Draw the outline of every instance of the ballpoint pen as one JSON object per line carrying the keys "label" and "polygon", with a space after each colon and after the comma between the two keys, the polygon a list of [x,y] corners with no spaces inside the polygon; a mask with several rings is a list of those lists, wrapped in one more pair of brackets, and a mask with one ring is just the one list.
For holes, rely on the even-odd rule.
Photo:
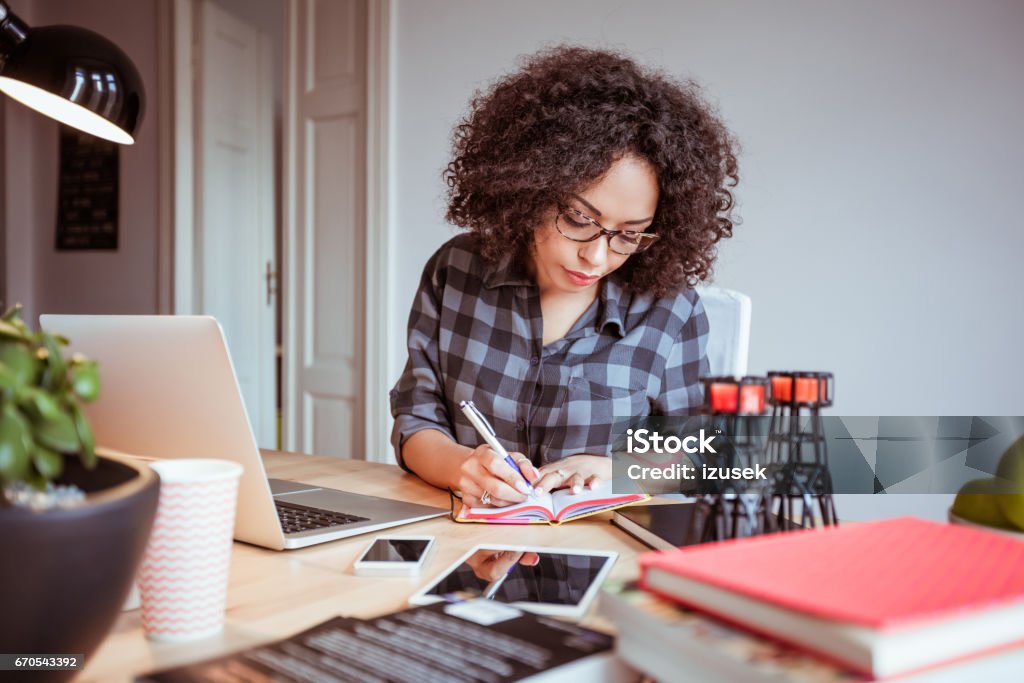
{"label": "ballpoint pen", "polygon": [[489,446],[512,468],[519,473],[529,490],[531,496],[535,494],[535,489],[520,468],[518,464],[498,441],[495,433],[490,424],[471,401],[460,401],[460,409]]}
{"label": "ballpoint pen", "polygon": [[488,600],[493,600],[499,589],[515,567],[517,563],[513,563],[506,572],[497,579],[493,581],[489,584],[481,595],[481,598]]}

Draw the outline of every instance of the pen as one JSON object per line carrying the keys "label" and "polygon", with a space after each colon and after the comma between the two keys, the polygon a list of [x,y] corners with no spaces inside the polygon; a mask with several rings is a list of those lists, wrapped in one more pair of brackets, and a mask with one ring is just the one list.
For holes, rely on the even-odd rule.
{"label": "pen", "polygon": [[476,407],[472,401],[461,401],[460,406],[462,411],[488,445],[493,450],[522,477],[530,491],[530,495],[534,495],[534,488],[523,473],[518,464],[498,441],[495,432],[489,423]]}
{"label": "pen", "polygon": [[481,596],[484,599],[489,600],[493,600],[499,589],[510,574],[515,565],[514,563],[506,573],[489,584]]}

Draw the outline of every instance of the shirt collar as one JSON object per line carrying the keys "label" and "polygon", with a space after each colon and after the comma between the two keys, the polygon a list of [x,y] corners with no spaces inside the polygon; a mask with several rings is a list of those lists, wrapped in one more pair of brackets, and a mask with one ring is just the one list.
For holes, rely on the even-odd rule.
{"label": "shirt collar", "polygon": [[514,256],[510,254],[503,257],[498,264],[486,272],[483,279],[483,283],[486,288],[491,289],[501,286],[521,286],[534,284],[533,280]]}
{"label": "shirt collar", "polygon": [[624,336],[624,323],[623,319],[626,293],[617,275],[613,274],[603,279],[600,293],[601,303],[601,311],[599,312],[598,331],[602,331],[611,326],[615,328],[617,333],[620,337]]}
{"label": "shirt collar", "polygon": [[[599,296],[601,301],[600,311],[598,315],[597,330],[602,331],[611,326],[620,337],[624,336],[624,300],[627,295],[618,277],[613,274],[602,280]],[[502,286],[535,286],[534,280],[518,262],[510,255],[503,258],[497,265],[486,272],[483,279],[484,287],[491,289]]]}

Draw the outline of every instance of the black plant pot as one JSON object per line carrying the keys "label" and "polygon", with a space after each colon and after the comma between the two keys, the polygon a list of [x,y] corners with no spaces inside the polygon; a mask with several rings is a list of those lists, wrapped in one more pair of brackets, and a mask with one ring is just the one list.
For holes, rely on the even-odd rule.
{"label": "black plant pot", "polygon": [[[107,634],[119,614],[133,582],[137,568],[148,541],[158,502],[159,479],[151,469],[128,459],[101,457],[95,470],[87,471],[74,458],[69,459],[60,483],[74,483],[87,492],[87,503],[74,509],[34,512],[18,508],[0,508],[0,652],[34,654],[83,654],[87,660]],[[63,681],[73,676],[76,671],[57,671],[30,675],[29,680]]]}

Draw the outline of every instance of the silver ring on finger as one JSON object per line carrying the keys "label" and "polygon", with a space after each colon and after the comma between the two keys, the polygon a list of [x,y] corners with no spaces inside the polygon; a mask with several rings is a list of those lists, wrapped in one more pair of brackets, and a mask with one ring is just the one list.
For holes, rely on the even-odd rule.
{"label": "silver ring on finger", "polygon": [[488,490],[484,490],[480,497],[480,501],[482,505],[487,506],[491,504],[491,495]]}

